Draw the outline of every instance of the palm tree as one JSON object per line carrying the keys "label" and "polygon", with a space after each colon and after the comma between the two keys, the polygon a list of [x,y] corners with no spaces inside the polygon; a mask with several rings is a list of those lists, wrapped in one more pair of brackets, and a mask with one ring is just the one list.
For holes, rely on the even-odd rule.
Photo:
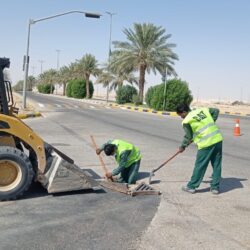
{"label": "palm tree", "polygon": [[139,94],[140,102],[143,102],[144,87],[145,81],[145,77],[146,71],[148,74],[152,70],[155,75],[157,71],[161,73],[164,72],[164,69],[168,68],[168,74],[175,73],[175,72],[172,66],[170,66],[174,64],[174,60],[178,60],[178,56],[171,49],[177,45],[171,43],[167,43],[167,40],[172,36],[169,34],[165,35],[165,29],[160,26],[160,28],[150,23],[148,24],[144,23],[142,24],[134,23],[134,30],[130,29],[125,29],[124,33],[127,37],[128,41],[126,42],[115,41],[113,42],[115,50],[112,52],[111,57],[110,67],[115,68],[117,72],[132,72],[139,71]]}
{"label": "palm tree", "polygon": [[110,85],[109,90],[109,91],[114,90],[118,87],[123,85],[124,81],[125,81],[131,84],[136,83],[134,84],[138,85],[138,81],[136,77],[131,72],[129,73],[121,72],[123,71],[118,72],[114,72],[114,70],[110,69],[107,66],[99,75],[97,79],[96,83],[102,83],[104,88]]}
{"label": "palm tree", "polygon": [[73,73],[72,72],[70,68],[71,67],[64,66],[60,68],[58,74],[58,81],[63,84],[63,95],[65,95],[66,86],[67,84],[72,78]]}
{"label": "palm tree", "polygon": [[30,76],[28,77],[27,86],[27,91],[32,91],[32,90],[36,83],[36,80],[34,76]]}
{"label": "palm tree", "polygon": [[39,76],[39,82],[42,83],[47,83],[51,85],[50,93],[54,92],[53,91],[53,82],[54,84],[57,80],[57,71],[53,69],[48,69],[50,70],[45,71],[41,74]]}
{"label": "palm tree", "polygon": [[103,84],[103,88],[104,87],[110,86],[109,85],[114,79],[114,75],[111,73],[107,71],[102,71],[99,75],[96,81],[97,85],[98,84],[102,83]]}
{"label": "palm tree", "polygon": [[91,75],[95,76],[99,75],[100,71],[100,70],[98,67],[97,61],[94,56],[90,54],[87,54],[84,56],[79,60],[77,60],[77,65],[76,63],[75,68],[76,72],[84,78],[86,82],[86,98],[90,98],[89,84],[89,80]]}

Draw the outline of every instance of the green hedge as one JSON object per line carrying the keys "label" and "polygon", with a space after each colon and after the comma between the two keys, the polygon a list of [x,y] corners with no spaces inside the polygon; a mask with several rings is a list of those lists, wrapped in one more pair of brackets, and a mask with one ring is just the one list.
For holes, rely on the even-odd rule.
{"label": "green hedge", "polygon": [[119,104],[121,104],[133,102],[133,96],[134,96],[138,94],[136,88],[132,86],[128,85],[123,86],[119,87],[117,91],[116,92],[116,102]]}
{"label": "green hedge", "polygon": [[72,97],[71,93],[71,89],[73,82],[74,81],[70,81],[67,83],[66,90],[66,96],[68,97]]}
{"label": "green hedge", "polygon": [[[86,81],[84,80],[72,80],[67,84],[66,91],[66,96],[70,97],[79,98],[85,98],[86,96]],[[89,85],[90,91],[90,98],[92,98],[94,91],[93,83],[90,81]]]}
{"label": "green hedge", "polygon": [[192,102],[193,98],[190,89],[189,91],[188,83],[179,79],[174,79],[167,81],[166,88],[166,94],[164,98],[164,93],[165,83],[158,85],[149,88],[146,94],[146,102],[149,107],[154,109],[157,110],[164,110],[163,103],[164,105],[164,99],[165,97],[165,110],[171,111],[175,111],[177,105],[181,103],[187,103],[188,105]]}
{"label": "green hedge", "polygon": [[55,88],[54,85],[49,84],[45,83],[46,84],[39,84],[37,87],[39,93],[50,94],[51,90],[52,87],[52,94]]}

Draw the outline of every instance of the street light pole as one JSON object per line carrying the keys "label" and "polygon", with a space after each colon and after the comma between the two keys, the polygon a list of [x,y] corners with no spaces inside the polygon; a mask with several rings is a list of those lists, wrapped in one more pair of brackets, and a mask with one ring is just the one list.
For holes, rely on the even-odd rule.
{"label": "street light pole", "polygon": [[59,69],[59,55],[61,51],[61,50],[58,49],[56,50],[57,54],[57,72]]}
{"label": "street light pole", "polygon": [[93,18],[100,18],[101,15],[99,14],[80,11],[74,10],[76,11],[72,11],[61,13],[56,15],[50,16],[43,18],[35,20],[31,19],[29,19],[28,27],[28,31],[27,44],[24,68],[25,73],[24,73],[23,92],[23,97],[22,104],[23,108],[26,108],[26,89],[28,76],[29,64],[29,55],[30,37],[30,33],[31,25],[36,23],[42,21],[58,17],[69,14],[76,13],[84,14],[86,16],[84,17]]}
{"label": "street light pole", "polygon": [[44,61],[43,60],[39,60],[40,65],[41,63],[40,68],[40,74],[44,73],[43,72],[43,65]]}
{"label": "street light pole", "polygon": [[30,67],[32,68],[32,74],[34,77],[35,73],[35,68],[37,67],[34,66]]}
{"label": "street light pole", "polygon": [[30,36],[30,30],[32,22],[31,18],[30,20],[29,18],[28,31],[27,44],[25,60],[25,65],[24,69],[25,71],[24,75],[23,90],[23,101],[22,99],[23,108],[26,108],[26,89],[28,76],[29,60],[29,52]]}
{"label": "street light pole", "polygon": [[164,79],[164,97],[163,106],[163,110],[165,110],[166,100],[166,92],[167,78],[168,71],[166,67],[165,72],[162,78]]}
{"label": "street light pole", "polygon": [[[112,19],[113,15],[117,14],[116,13],[106,12],[110,17],[110,28],[109,32],[110,30],[109,39],[109,47],[108,62],[108,69],[110,65],[110,63],[111,50],[112,34]],[[108,82],[107,89],[106,97],[106,101],[108,104],[109,96],[109,84]]]}

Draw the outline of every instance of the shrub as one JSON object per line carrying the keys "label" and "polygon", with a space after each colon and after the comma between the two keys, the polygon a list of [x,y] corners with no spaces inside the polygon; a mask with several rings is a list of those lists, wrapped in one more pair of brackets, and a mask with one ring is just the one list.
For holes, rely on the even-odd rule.
{"label": "shrub", "polygon": [[89,85],[90,98],[92,98],[94,91],[94,86],[92,82],[90,80]]}
{"label": "shrub", "polygon": [[55,88],[54,85],[46,83],[43,84],[40,84],[37,86],[38,92],[46,94],[50,94],[51,92],[51,87],[52,89],[52,94]]}
{"label": "shrub", "polygon": [[66,89],[66,96],[68,97],[72,97],[71,90],[71,86],[72,88],[73,81],[69,81],[67,84]]}
{"label": "shrub", "polygon": [[157,86],[153,87],[150,87],[147,91],[145,98],[145,100],[148,106],[150,107],[152,104],[151,103],[156,87]]}
{"label": "shrub", "polygon": [[72,83],[71,89],[71,93],[72,97],[77,98],[84,98],[86,95],[86,89],[85,82],[81,80],[74,80]]}
{"label": "shrub", "polygon": [[139,95],[137,93],[135,96],[135,93],[132,97],[132,101],[136,107],[137,106],[141,104],[141,103]]}
{"label": "shrub", "polygon": [[150,105],[149,107],[154,108],[156,110],[163,110],[164,96],[164,86],[165,88],[164,84],[161,84],[156,86],[155,85],[153,93],[151,98]]}
{"label": "shrub", "polygon": [[138,94],[136,88],[132,86],[128,85],[123,86],[119,87],[117,91],[116,92],[116,101],[118,104],[122,104],[132,102],[133,100],[133,95],[137,95]]}
{"label": "shrub", "polygon": [[[66,90],[66,94],[68,97],[81,98],[85,98],[86,96],[86,81],[84,80],[71,80],[67,85]],[[93,96],[94,90],[93,84],[90,80],[89,84],[90,92],[90,99]]]}
{"label": "shrub", "polygon": [[166,94],[166,110],[173,111],[175,111],[177,105],[183,103],[190,105],[193,99],[193,97],[190,90],[188,86],[188,83],[179,79],[175,79],[168,81],[167,85]]}
{"label": "shrub", "polygon": [[[166,85],[165,106],[165,110],[171,111],[175,111],[176,106],[181,103],[187,103],[188,105],[192,102],[193,98],[186,82],[179,79],[173,79],[168,81]],[[164,92],[165,84],[162,84],[149,88],[147,93],[146,96],[146,102],[149,107],[154,109],[157,110],[163,110],[164,98]]]}

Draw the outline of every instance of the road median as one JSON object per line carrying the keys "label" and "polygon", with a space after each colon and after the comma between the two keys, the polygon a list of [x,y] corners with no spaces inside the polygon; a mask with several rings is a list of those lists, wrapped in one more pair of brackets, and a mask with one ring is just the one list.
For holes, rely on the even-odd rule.
{"label": "road median", "polygon": [[18,117],[20,119],[32,118],[36,117],[40,117],[41,115],[41,113],[36,111],[37,112],[22,113],[16,115],[16,117]]}
{"label": "road median", "polygon": [[109,106],[112,107],[118,108],[125,109],[133,111],[143,112],[147,113],[151,113],[159,115],[162,115],[167,116],[165,115],[172,116],[177,116],[177,113],[176,112],[164,111],[157,111],[153,109],[141,107],[132,106],[126,105],[122,105],[110,103]]}
{"label": "road median", "polygon": [[[177,114],[176,112],[166,111],[157,111],[153,109],[140,107],[133,106],[127,105],[120,105],[115,103],[111,103],[107,105],[111,106],[109,107],[125,109],[133,111],[144,112],[151,113],[159,115],[162,115],[167,116],[165,115],[172,116],[177,116]],[[244,112],[228,111],[221,109],[220,110],[220,115],[236,116],[249,117],[250,117],[250,112]],[[213,106],[212,104],[211,106]]]}
{"label": "road median", "polygon": [[22,107],[22,103],[21,96],[19,93],[13,93],[13,97],[15,102],[15,106],[19,109],[19,113],[15,115],[20,119],[23,119],[39,117],[41,116],[41,113],[38,111],[36,111],[34,106],[29,100],[25,109]]}

